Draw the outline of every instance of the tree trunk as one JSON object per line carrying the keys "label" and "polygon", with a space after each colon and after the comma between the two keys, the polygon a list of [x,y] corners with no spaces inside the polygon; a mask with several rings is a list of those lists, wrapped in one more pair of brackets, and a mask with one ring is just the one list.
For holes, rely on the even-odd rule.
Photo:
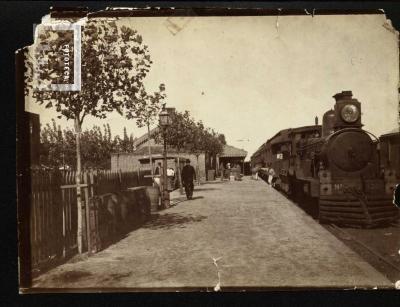
{"label": "tree trunk", "polygon": [[81,185],[81,157],[80,142],[81,130],[81,126],[79,122],[79,119],[75,119],[76,142],[76,156],[77,160],[76,177],[76,181],[77,203],[77,240],[78,252],[82,254],[83,231],[82,209],[81,190],[80,183]]}
{"label": "tree trunk", "polygon": [[196,166],[196,174],[197,172],[196,176],[198,185],[200,185],[200,177],[199,162],[199,156],[200,155],[196,154],[197,165]]}
{"label": "tree trunk", "polygon": [[220,166],[219,155],[216,155],[216,159],[215,163],[216,167],[216,174],[220,174]]}
{"label": "tree trunk", "polygon": [[163,203],[163,208],[165,209],[170,207],[170,197],[168,189],[167,167],[167,145],[166,132],[164,128],[164,141],[163,160],[163,177],[162,175],[163,181],[162,187]]}
{"label": "tree trunk", "polygon": [[147,123],[148,139],[148,151],[150,163],[151,173],[152,183],[154,187],[154,174],[152,158],[151,147],[150,131],[150,127],[149,123]]}
{"label": "tree trunk", "polygon": [[177,156],[177,164],[178,178],[178,182],[181,196],[182,195],[184,194],[182,183],[181,173],[180,160],[179,150],[178,149]]}

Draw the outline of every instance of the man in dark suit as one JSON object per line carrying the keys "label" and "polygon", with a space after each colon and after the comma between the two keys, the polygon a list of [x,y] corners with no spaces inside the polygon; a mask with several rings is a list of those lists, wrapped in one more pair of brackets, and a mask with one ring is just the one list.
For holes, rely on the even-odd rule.
{"label": "man in dark suit", "polygon": [[184,185],[187,198],[188,199],[192,199],[193,192],[194,186],[193,180],[196,180],[196,175],[194,167],[190,165],[190,161],[188,158],[186,161],[186,165],[183,167],[181,175],[183,185]]}

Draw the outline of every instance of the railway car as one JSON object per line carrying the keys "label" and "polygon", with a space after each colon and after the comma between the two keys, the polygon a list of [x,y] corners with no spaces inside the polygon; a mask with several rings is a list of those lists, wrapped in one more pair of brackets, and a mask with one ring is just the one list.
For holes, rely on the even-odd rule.
{"label": "railway car", "polygon": [[252,164],[262,160],[266,167],[272,167],[278,176],[275,186],[298,203],[307,211],[319,219],[320,223],[333,223],[354,226],[372,227],[380,225],[388,224],[398,219],[398,209],[393,204],[393,187],[396,176],[396,169],[388,167],[383,170],[380,166],[378,148],[379,140],[369,132],[362,129],[361,114],[361,103],[352,97],[352,91],[344,91],[333,96],[336,101],[334,108],[326,112],[323,117],[322,126],[318,124],[316,119],[315,125],[282,130],[260,147],[256,155],[252,155]]}
{"label": "railway car", "polygon": [[[380,161],[381,169],[386,175],[386,177],[390,177],[391,181],[394,183],[400,183],[400,133],[399,129],[395,129],[388,133],[384,134],[380,136]],[[394,190],[395,186],[388,185],[389,190]],[[394,170],[395,172],[391,174],[390,170]],[[389,170],[386,173],[385,169]]]}

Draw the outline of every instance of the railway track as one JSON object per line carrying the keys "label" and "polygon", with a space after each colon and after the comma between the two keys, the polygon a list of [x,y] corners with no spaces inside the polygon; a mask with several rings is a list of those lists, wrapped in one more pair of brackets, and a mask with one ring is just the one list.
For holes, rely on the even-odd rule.
{"label": "railway track", "polygon": [[[351,230],[357,234],[355,235],[350,234],[345,228],[341,228],[334,224],[320,224],[334,235],[346,245],[352,249],[377,270],[387,277],[391,282],[395,283],[400,280],[400,262],[396,263],[370,244],[364,242],[356,237],[357,236],[362,236],[363,231],[374,231],[374,229],[366,229],[360,228]],[[385,245],[392,250],[396,248],[396,256],[400,258],[400,236],[398,236],[397,244],[389,243]],[[400,233],[400,219],[397,224],[393,224],[394,228],[393,232]],[[304,206],[292,200],[296,205],[306,211],[309,215],[313,215],[305,210]],[[381,229],[375,229],[375,231],[381,231],[381,240],[385,239]],[[278,190],[276,190],[286,197],[287,195]],[[377,238],[374,239],[379,241],[379,235],[377,240]],[[387,249],[385,253],[389,253]],[[265,181],[267,180],[261,178]]]}
{"label": "railway track", "polygon": [[[384,255],[379,251],[371,245],[364,242],[360,240],[350,233],[344,229],[337,226],[333,224],[328,224],[324,227],[333,234],[339,239],[359,254],[363,258],[374,267],[383,274],[390,280],[394,283],[400,279],[400,263],[394,263],[391,259]],[[400,241],[399,243],[397,253],[397,257],[400,257]],[[398,224],[395,229],[400,230]]]}

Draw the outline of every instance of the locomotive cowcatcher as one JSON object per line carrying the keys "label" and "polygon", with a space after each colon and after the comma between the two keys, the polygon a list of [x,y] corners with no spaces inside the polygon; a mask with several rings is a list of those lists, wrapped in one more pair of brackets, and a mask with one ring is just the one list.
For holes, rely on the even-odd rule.
{"label": "locomotive cowcatcher", "polygon": [[380,225],[386,225],[398,219],[398,209],[393,203],[393,193],[396,183],[400,181],[399,177],[394,168],[380,168],[380,158],[378,148],[379,140],[369,132],[362,129],[361,116],[361,105],[359,101],[353,98],[351,91],[344,91],[333,96],[336,101],[334,109],[326,112],[323,117],[322,127],[316,118],[315,125],[282,130],[260,147],[251,158],[253,167],[263,167],[262,170],[272,167],[277,175],[275,186],[297,202],[307,211],[319,219],[320,223],[333,223],[341,225],[372,227]]}

